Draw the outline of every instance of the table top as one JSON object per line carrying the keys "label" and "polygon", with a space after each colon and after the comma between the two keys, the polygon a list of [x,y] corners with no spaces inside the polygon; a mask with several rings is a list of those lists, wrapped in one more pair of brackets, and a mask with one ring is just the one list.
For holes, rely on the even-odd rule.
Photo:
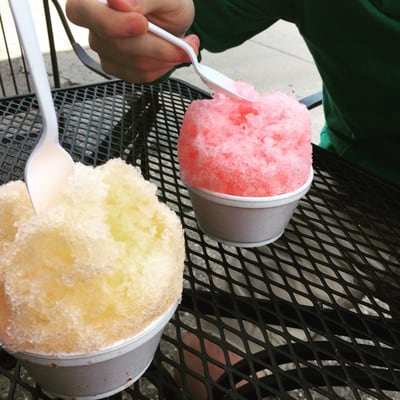
{"label": "table top", "polygon": [[[238,337],[242,342],[242,361],[232,366],[227,359],[225,372],[217,382],[210,381],[206,367],[204,381],[211,399],[260,399],[269,395],[287,399],[400,399],[400,307],[399,275],[400,271],[400,190],[371,176],[318,147],[313,148],[314,179],[311,189],[301,201],[283,236],[273,244],[250,249],[236,248],[218,243],[202,233],[197,226],[187,191],[179,178],[176,147],[180,124],[187,106],[195,99],[207,97],[205,93],[178,80],[172,79],[159,84],[137,85],[116,81],[53,91],[59,119],[61,142],[75,160],[91,165],[99,165],[116,156],[139,166],[145,178],[157,184],[159,198],[179,215],[185,230],[186,256],[182,302],[166,329],[153,363],[141,379],[116,397],[139,399],[189,399],[186,389],[186,377],[194,374],[190,365],[177,365],[176,358],[185,348],[182,339],[187,332],[195,333],[202,343],[207,339],[219,344],[225,353],[233,347],[228,337]],[[0,100],[0,183],[22,178],[25,163],[40,134],[41,124],[34,95]],[[0,350],[0,399],[48,398],[13,357]],[[204,365],[218,362],[200,353]],[[249,326],[263,327],[257,337]],[[179,386],[174,379],[173,370],[182,380]],[[212,326],[218,337],[211,335],[206,326]],[[239,388],[234,383],[241,380],[246,383]]]}

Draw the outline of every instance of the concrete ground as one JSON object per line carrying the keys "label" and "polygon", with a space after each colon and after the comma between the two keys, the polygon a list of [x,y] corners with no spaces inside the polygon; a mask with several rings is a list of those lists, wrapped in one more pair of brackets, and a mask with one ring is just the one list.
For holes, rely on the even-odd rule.
{"label": "concrete ground", "polygon": [[[251,83],[260,92],[279,90],[289,93],[293,93],[298,99],[320,90],[321,86],[320,77],[309,52],[295,26],[285,22],[281,21],[240,46],[222,53],[214,54],[204,52],[202,62],[220,71],[234,79]],[[54,14],[53,25],[56,46],[60,57],[60,71],[62,78],[62,86],[90,83],[103,79],[83,66],[72,51],[71,47],[57,14]],[[47,61],[49,49],[42,6],[42,2],[37,0],[29,0],[32,10],[42,49]],[[191,67],[184,67],[173,75],[188,81],[195,85],[206,89]],[[313,141],[318,142],[319,132],[323,123],[322,107],[318,107],[312,114],[313,128]],[[2,19],[9,27],[9,31],[13,30],[13,21],[8,9],[8,0],[0,0],[0,7]],[[70,24],[75,37],[80,44],[87,47],[87,30]],[[5,59],[4,49],[0,46],[0,62]],[[15,46],[12,46],[11,51],[18,50],[15,39]],[[59,1],[64,6],[65,0]],[[97,55],[91,52],[94,57]]]}

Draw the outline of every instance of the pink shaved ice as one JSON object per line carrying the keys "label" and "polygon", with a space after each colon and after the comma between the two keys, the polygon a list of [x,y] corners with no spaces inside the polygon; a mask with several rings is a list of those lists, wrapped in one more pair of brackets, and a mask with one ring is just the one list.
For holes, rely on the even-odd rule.
{"label": "pink shaved ice", "polygon": [[305,183],[309,176],[312,162],[311,121],[309,111],[292,96],[281,92],[273,92],[259,95],[250,84],[236,83],[241,93],[247,97],[256,100],[252,102],[233,99],[221,93],[216,93],[214,99],[196,100],[187,108],[181,128],[178,144],[178,155],[181,178],[187,185],[217,192],[240,196],[268,196],[286,193],[295,190]]}

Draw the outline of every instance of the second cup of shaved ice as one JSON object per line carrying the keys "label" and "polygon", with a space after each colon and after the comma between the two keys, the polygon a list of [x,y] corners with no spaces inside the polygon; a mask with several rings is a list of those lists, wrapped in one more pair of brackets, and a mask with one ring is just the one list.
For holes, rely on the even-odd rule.
{"label": "second cup of shaved ice", "polygon": [[178,144],[178,155],[181,178],[188,188],[197,221],[202,231],[212,238],[227,244],[240,247],[255,247],[270,243],[276,240],[282,235],[300,200],[308,192],[313,179],[311,133],[311,120],[309,111],[292,96],[281,92],[273,92],[260,95],[250,86],[244,83],[236,83],[241,91],[254,100],[253,102],[230,98],[221,93],[216,93],[213,99],[196,100],[187,108],[181,128]]}

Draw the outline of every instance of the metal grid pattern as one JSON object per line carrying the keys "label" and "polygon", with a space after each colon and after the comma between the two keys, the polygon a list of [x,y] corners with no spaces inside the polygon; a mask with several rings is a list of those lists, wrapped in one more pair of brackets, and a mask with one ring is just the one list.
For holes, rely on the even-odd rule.
{"label": "metal grid pattern", "polygon": [[[198,229],[188,194],[179,177],[176,153],[176,144],[183,113],[192,100],[205,97],[204,93],[179,81],[170,80],[161,84],[147,85],[132,85],[120,81],[56,91],[54,97],[59,117],[62,143],[77,161],[96,166],[113,157],[120,157],[139,166],[144,176],[157,184],[159,197],[180,215],[186,234],[185,288],[181,305],[166,330],[152,366],[139,381],[116,397],[126,399],[189,399],[186,389],[188,375],[205,382],[210,399],[261,399],[267,396],[288,399],[400,399],[400,292],[398,288],[400,268],[400,190],[377,180],[319,148],[314,148],[315,176],[311,190],[300,203],[283,236],[273,244],[252,249],[241,249],[223,245],[202,234]],[[35,98],[28,96],[0,102],[0,183],[22,178],[26,160],[39,135],[41,126]],[[13,358],[4,352],[0,352],[0,399],[48,398]],[[197,376],[188,365],[176,362],[183,351],[193,351],[182,342],[187,331],[198,335],[202,347],[206,339],[220,345],[226,357],[225,365],[209,357],[205,351],[198,353],[204,365],[205,377]],[[228,338],[240,339],[243,361],[230,365],[227,352],[235,349]],[[210,364],[222,366],[225,372],[216,383],[208,379]],[[182,384],[176,384],[176,375]]]}

